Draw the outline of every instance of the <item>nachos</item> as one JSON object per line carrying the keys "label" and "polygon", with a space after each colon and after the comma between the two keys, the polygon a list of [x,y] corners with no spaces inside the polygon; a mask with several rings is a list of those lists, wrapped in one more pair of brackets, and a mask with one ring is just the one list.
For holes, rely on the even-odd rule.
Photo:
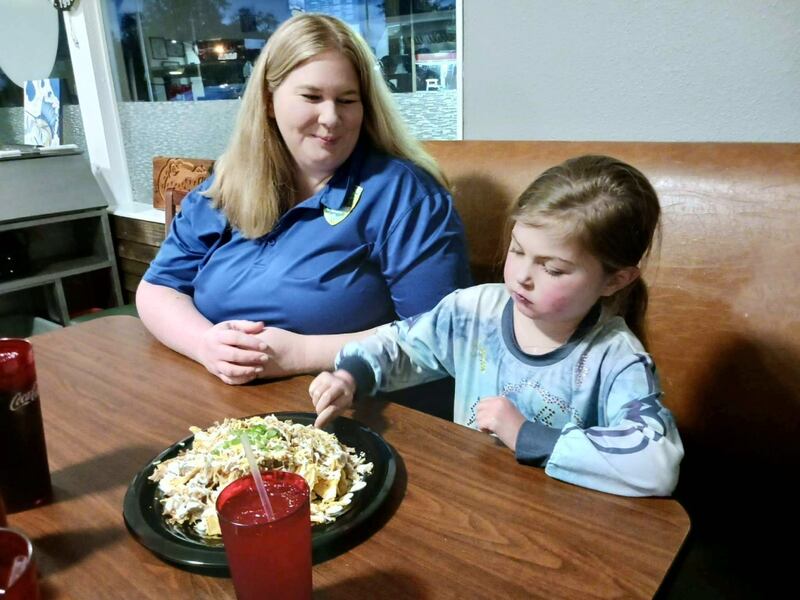
{"label": "nachos", "polygon": [[241,419],[227,419],[205,430],[195,427],[189,427],[194,434],[193,446],[173,458],[160,462],[149,479],[158,482],[163,513],[169,524],[188,525],[200,536],[215,537],[221,536],[215,505],[217,496],[228,484],[251,472],[239,437],[242,432],[247,436],[257,462],[262,470],[281,469],[302,475],[309,485],[311,522],[317,524],[332,522],[347,509],[355,492],[365,487],[365,477],[371,473],[373,464],[366,462],[364,454],[340,443],[335,435],[313,427],[279,419],[272,414]]}

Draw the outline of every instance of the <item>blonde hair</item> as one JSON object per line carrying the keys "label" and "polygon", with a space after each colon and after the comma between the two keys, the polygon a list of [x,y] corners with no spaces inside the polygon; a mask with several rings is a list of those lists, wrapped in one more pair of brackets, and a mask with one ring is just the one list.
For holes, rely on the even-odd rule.
{"label": "blonde hair", "polygon": [[395,108],[389,91],[382,77],[373,54],[362,38],[340,20],[326,15],[305,13],[294,16],[282,24],[272,35],[257,59],[243,97],[231,140],[225,152],[215,164],[215,180],[206,192],[232,225],[248,238],[257,238],[269,232],[283,212],[289,209],[294,199],[294,162],[275,121],[268,113],[272,94],[291,72],[305,61],[326,51],[336,50],[351,62],[359,78],[361,99],[364,110],[362,132],[376,150],[397,157],[410,160],[433,176],[441,184],[447,188],[447,181],[435,161],[407,131]]}
{"label": "blonde hair", "polygon": [[[660,226],[660,206],[657,194],[647,178],[637,169],[615,158],[599,155],[586,155],[570,159],[545,171],[522,193],[512,209],[511,219],[532,226],[555,223],[564,227],[566,233],[600,261],[606,273],[612,273],[626,267],[637,266],[649,255]],[[639,276],[636,280],[604,300],[605,310],[623,317],[631,330],[646,348],[647,344],[644,322],[648,301],[647,285]]]}

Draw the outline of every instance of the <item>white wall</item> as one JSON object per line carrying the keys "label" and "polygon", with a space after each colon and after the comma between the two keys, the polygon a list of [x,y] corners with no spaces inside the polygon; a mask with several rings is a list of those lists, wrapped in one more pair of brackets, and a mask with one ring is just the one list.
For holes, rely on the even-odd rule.
{"label": "white wall", "polygon": [[501,1],[463,0],[464,25],[464,139],[621,140],[646,141],[737,141],[800,142],[800,3],[796,0],[509,0]]}

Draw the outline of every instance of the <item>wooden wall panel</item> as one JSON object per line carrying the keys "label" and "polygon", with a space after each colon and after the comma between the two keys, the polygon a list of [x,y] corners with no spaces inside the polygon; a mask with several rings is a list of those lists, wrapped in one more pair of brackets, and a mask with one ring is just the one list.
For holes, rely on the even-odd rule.
{"label": "wooden wall panel", "polygon": [[165,236],[164,224],[123,217],[111,216],[111,222],[112,232],[114,240],[115,250],[117,256],[123,295],[126,303],[134,302],[136,289],[142,276],[157,253]]}

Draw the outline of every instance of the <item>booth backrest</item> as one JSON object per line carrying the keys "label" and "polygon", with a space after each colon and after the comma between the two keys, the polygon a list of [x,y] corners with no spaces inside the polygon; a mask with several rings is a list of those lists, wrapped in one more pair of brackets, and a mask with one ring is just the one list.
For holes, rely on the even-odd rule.
{"label": "booth backrest", "polygon": [[679,491],[691,511],[703,509],[723,519],[729,511],[713,507],[718,501],[738,505],[756,501],[782,477],[796,477],[800,466],[800,216],[800,144],[444,141],[426,143],[452,184],[457,207],[466,227],[476,277],[501,279],[497,261],[507,206],[541,171],[570,157],[585,154],[608,154],[630,163],[645,173],[658,191],[663,211],[662,242],[645,271],[651,294],[647,323],[650,344],[665,390],[665,402],[675,413],[687,450]]}

